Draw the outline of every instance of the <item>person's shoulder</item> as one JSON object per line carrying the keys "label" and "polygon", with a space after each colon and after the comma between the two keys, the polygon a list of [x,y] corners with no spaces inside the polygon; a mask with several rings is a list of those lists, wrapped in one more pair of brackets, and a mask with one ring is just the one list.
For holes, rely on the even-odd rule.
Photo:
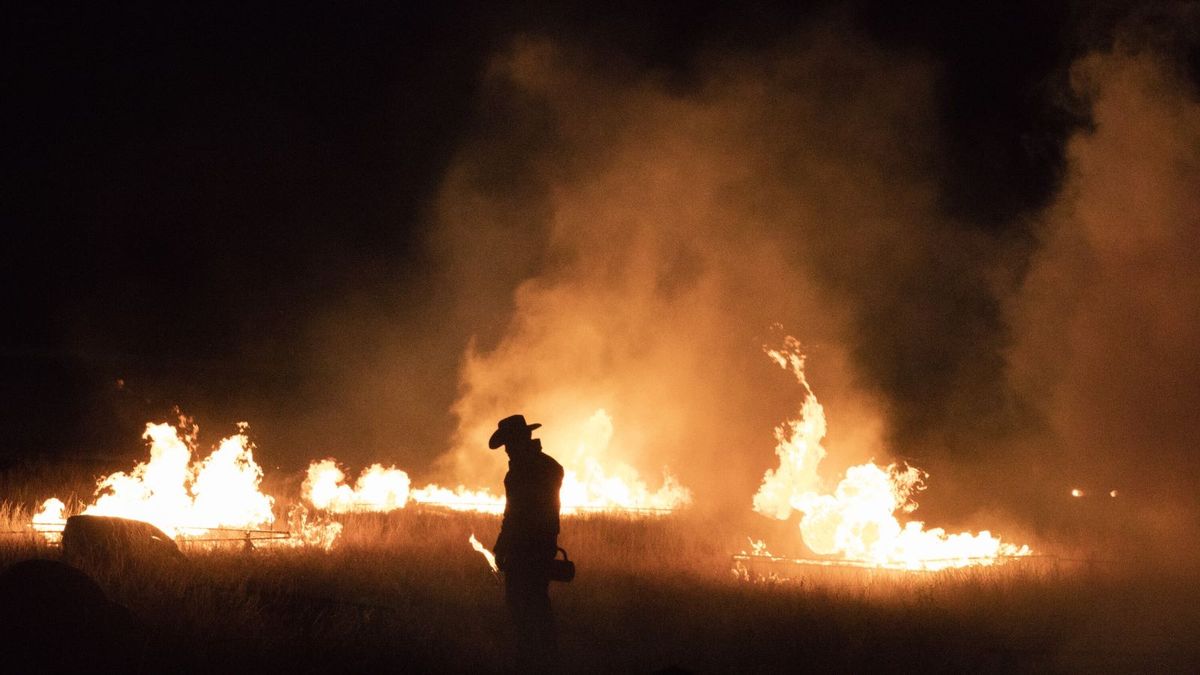
{"label": "person's shoulder", "polygon": [[542,465],[547,469],[559,474],[563,474],[563,467],[559,462],[549,455],[543,452],[540,456]]}

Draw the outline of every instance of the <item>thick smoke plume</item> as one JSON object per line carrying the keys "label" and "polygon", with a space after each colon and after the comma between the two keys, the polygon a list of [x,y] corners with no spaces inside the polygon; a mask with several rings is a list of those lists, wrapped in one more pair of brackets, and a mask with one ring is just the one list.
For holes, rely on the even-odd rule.
{"label": "thick smoke plume", "polygon": [[1046,427],[1037,458],[1047,473],[1097,495],[1116,489],[1147,502],[1195,494],[1198,486],[1193,464],[1200,427],[1200,361],[1195,356],[1200,340],[1200,105],[1194,85],[1156,51],[1121,43],[1108,52],[1096,53],[1076,63],[1071,74],[1076,93],[1090,104],[1092,126],[1069,141],[1069,173],[1057,203],[1049,210],[1040,232],[1041,244],[1022,289],[1012,302],[1016,343],[1010,355],[1014,386],[1037,410]]}
{"label": "thick smoke plume", "polygon": [[[773,324],[783,324],[810,346],[813,378],[820,382],[841,435],[829,441],[841,464],[883,455],[882,417],[871,395],[883,371],[920,389],[925,380],[951,381],[965,355],[960,347],[937,352],[943,331],[981,331],[974,315],[987,288],[988,248],[968,231],[940,220],[929,169],[938,148],[928,107],[934,77],[928,64],[892,57],[834,31],[813,33],[787,51],[714,59],[707,79],[686,91],[549,41],[522,40],[493,65],[485,101],[502,120],[464,151],[448,177],[438,204],[442,246],[469,302],[463,316],[479,315],[469,301],[512,304],[511,318],[468,349],[456,413],[460,421],[450,472],[465,480],[496,481],[503,457],[484,448],[496,420],[518,410],[547,425],[542,431],[549,451],[570,454],[584,422],[600,407],[612,417],[611,459],[632,464],[650,481],[666,465],[698,493],[698,503],[745,507],[763,468],[771,462],[772,428],[795,410],[795,391],[760,358]],[[901,359],[914,349],[936,358]],[[511,299],[495,291],[513,287]]]}
{"label": "thick smoke plume", "polygon": [[743,509],[770,457],[771,429],[795,410],[795,391],[760,359],[760,347],[779,338],[777,323],[801,338],[831,418],[830,470],[870,459],[910,459],[933,474],[926,503],[934,507],[968,497],[976,504],[1009,504],[1043,515],[1075,480],[1096,491],[1159,484],[1181,489],[1195,429],[1197,316],[1197,107],[1191,83],[1154,49],[1105,48],[1074,62],[1063,97],[1092,121],[1068,141],[1064,182],[1049,208],[996,231],[946,216],[940,186],[943,152],[936,106],[939,69],[936,63],[886,52],[838,24],[779,47],[710,55],[687,85],[602,54],[549,40],[522,38],[494,60],[483,82],[481,127],[452,164],[434,208],[437,227],[433,242],[445,283],[457,289],[449,320],[476,327],[461,367],[456,432],[442,471],[460,481],[493,486],[502,472],[502,455],[484,449],[496,419],[520,411],[540,422],[547,449],[570,459],[598,408],[613,421],[604,461],[631,464],[653,487],[667,467],[696,492],[697,504]]}

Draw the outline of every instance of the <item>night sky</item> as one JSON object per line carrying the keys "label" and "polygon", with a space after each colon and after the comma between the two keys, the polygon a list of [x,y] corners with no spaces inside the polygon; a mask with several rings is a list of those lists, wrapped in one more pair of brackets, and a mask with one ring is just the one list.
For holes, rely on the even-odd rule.
{"label": "night sky", "polygon": [[[700,89],[713,59],[789,48],[813,25],[833,22],[885,53],[933,64],[932,115],[940,145],[925,166],[936,187],[936,208],[949,226],[1017,252],[1011,268],[1021,275],[1037,240],[1034,222],[1063,184],[1067,138],[1092,124],[1087,107],[1068,92],[1069,66],[1083,54],[1110,45],[1115,28],[1136,18],[1142,26],[1156,26],[1156,5],[1006,1],[910,3],[702,3],[498,3],[479,8],[459,3],[343,3],[315,6],[208,3],[29,3],[8,12],[4,40],[3,244],[0,259],[6,329],[0,335],[0,462],[45,455],[141,454],[135,438],[146,421],[167,416],[174,405],[221,430],[247,419],[264,447],[304,446],[272,461],[294,467],[321,452],[392,461],[397,447],[409,448],[418,466],[443,452],[456,423],[449,412],[458,392],[460,357],[473,335],[485,349],[499,338],[521,270],[503,277],[490,313],[441,312],[444,261],[434,251],[432,205],[457,152],[507,124],[484,75],[492,58],[521,36],[545,38],[586,51],[616,79],[652,78],[680,98]],[[963,344],[972,339],[991,348],[1007,339],[998,299],[973,300],[965,323],[931,346],[871,333],[856,344],[859,383],[889,399],[942,408],[966,363],[987,373],[998,367]],[[385,359],[408,391],[373,407],[357,376]],[[1182,30],[1163,51],[1190,83],[1200,81],[1195,31]],[[896,435],[926,423],[899,404],[891,408]],[[554,262],[532,258],[527,276]],[[870,354],[894,355],[885,370]],[[917,283],[914,293],[939,292]]]}

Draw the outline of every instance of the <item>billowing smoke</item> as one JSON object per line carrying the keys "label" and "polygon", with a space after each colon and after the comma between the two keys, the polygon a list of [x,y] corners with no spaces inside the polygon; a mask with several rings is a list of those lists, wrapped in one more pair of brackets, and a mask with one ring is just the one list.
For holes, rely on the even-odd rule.
{"label": "billowing smoke", "polygon": [[[438,200],[442,247],[469,303],[458,316],[483,316],[470,302],[511,304],[511,316],[470,347],[462,368],[462,389],[454,410],[460,421],[450,472],[464,480],[496,481],[502,456],[486,453],[486,438],[498,418],[517,411],[547,425],[542,433],[550,452],[570,453],[586,420],[601,407],[613,418],[612,458],[635,465],[649,481],[666,465],[698,493],[700,503],[745,507],[771,457],[772,429],[795,411],[801,396],[760,353],[763,344],[783,338],[770,327],[781,323],[810,349],[812,380],[829,404],[834,465],[884,455],[881,408],[872,395],[883,378],[913,390],[944,390],[973,350],[995,349],[994,338],[980,325],[979,308],[989,302],[990,249],[976,235],[939,217],[930,168],[939,149],[929,107],[934,76],[928,64],[887,54],[833,29],[814,32],[790,49],[713,59],[702,82],[685,90],[551,41],[521,40],[493,64],[484,101],[498,121],[460,155]],[[963,331],[981,343],[964,349]],[[495,289],[515,288],[510,298]]]}
{"label": "billowing smoke", "polygon": [[[456,433],[443,470],[463,481],[495,483],[503,457],[485,450],[486,437],[499,417],[519,411],[542,423],[548,450],[569,456],[597,408],[612,417],[609,459],[632,464],[652,483],[667,466],[698,493],[699,503],[742,507],[770,460],[771,429],[795,411],[800,396],[763,359],[759,347],[780,338],[775,323],[801,338],[810,354],[810,376],[830,412],[831,468],[869,459],[909,458],[934,471],[931,490],[995,505],[1077,480],[1114,489],[1176,475],[1198,431],[1188,413],[1200,396],[1193,347],[1197,342],[1197,107],[1189,82],[1152,52],[1099,51],[1076,62],[1062,100],[1085,105],[1093,124],[1070,139],[1064,183],[1049,208],[997,232],[946,216],[941,190],[943,146],[935,103],[940,70],[928,61],[886,52],[841,25],[810,31],[784,48],[712,55],[687,86],[571,45],[533,38],[518,40],[491,64],[482,93],[485,124],[452,164],[436,205],[436,249],[460,295],[453,316],[478,328],[461,366]],[[941,486],[936,469],[953,466],[956,489]]]}
{"label": "billowing smoke", "polygon": [[1039,247],[1023,287],[1013,301],[1015,344],[1010,354],[1012,381],[1047,426],[1035,456],[1048,478],[1055,475],[1064,492],[1072,481],[1092,496],[1116,489],[1145,502],[1196,494],[1198,485],[1192,463],[1200,430],[1200,361],[1196,356],[1200,338],[1200,100],[1187,75],[1156,51],[1121,42],[1111,50],[1079,60],[1072,70],[1072,84],[1090,106],[1092,126],[1072,137],[1068,147],[1069,174],[1058,199],[1041,225]]}

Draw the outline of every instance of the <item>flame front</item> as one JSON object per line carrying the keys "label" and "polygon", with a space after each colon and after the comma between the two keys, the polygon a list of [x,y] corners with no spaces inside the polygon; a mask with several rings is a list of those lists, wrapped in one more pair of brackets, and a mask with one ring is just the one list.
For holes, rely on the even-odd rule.
{"label": "flame front", "polygon": [[[147,424],[143,437],[149,443],[150,459],[128,472],[117,472],[98,480],[95,502],[83,508],[82,514],[120,517],[152,523],[170,536],[199,536],[214,528],[266,528],[273,522],[273,498],[258,490],[264,473],[253,459],[253,447],[246,435],[246,424],[239,424],[239,433],[222,440],[208,457],[193,463],[192,458],[197,430],[195,426],[184,423],[178,428],[165,424]],[[35,529],[61,528],[65,521],[65,507],[59,499],[47,499],[33,519]]]}
{"label": "flame front", "polygon": [[896,513],[911,513],[917,506],[911,495],[924,488],[925,473],[913,467],[881,466],[871,462],[849,468],[832,493],[823,491],[818,469],[827,452],[821,443],[826,433],[825,413],[804,376],[804,358],[797,340],[788,337],[782,350],[768,350],[768,355],[783,368],[790,370],[806,392],[799,419],[788,421],[776,429],[778,468],[767,471],[753,501],[754,511],[779,519],[788,519],[794,511],[801,514],[799,527],[805,544],[816,554],[835,555],[880,566],[908,569],[938,569],[993,563],[1002,556],[1030,555],[1030,548],[1005,543],[988,532],[947,534],[942,528],[926,529],[919,520],[901,524]]}
{"label": "flame front", "polygon": [[[657,490],[651,490],[632,467],[618,462],[606,469],[598,458],[604,455],[612,436],[612,418],[601,408],[586,421],[574,453],[563,456],[564,480],[560,493],[561,511],[567,514],[589,511],[665,512],[691,504],[692,495],[672,475],[665,471],[662,486]],[[483,489],[473,490],[460,485],[453,488],[430,484],[422,488],[411,488],[407,474],[396,468],[385,469],[377,464],[364,471],[353,487],[345,482],[346,476],[332,459],[311,463],[303,488],[304,497],[317,508],[339,513],[351,511],[388,511],[405,507],[407,502],[439,506],[453,510],[499,514],[505,510],[505,498]]]}
{"label": "flame front", "polygon": [[405,507],[410,495],[410,480],[406,473],[394,467],[385,469],[381,464],[375,464],[363,471],[353,487],[344,483],[345,475],[337,466],[334,459],[326,459],[311,463],[307,471],[307,476],[302,488],[307,499],[317,508],[339,513],[365,510],[386,512]]}
{"label": "flame front", "polygon": [[434,505],[457,511],[469,511],[496,514],[503,513],[505,506],[505,497],[492,494],[486,490],[470,490],[460,485],[452,489],[430,484],[423,488],[416,489],[411,492],[412,502]]}

